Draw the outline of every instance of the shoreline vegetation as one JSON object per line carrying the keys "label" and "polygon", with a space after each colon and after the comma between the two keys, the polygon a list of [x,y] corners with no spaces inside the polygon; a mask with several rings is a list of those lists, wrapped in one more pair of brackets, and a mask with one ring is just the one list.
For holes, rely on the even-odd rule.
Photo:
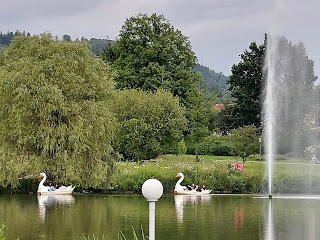
{"label": "shoreline vegetation", "polygon": [[[142,185],[147,179],[154,178],[158,179],[163,185],[164,189],[164,193],[172,193],[177,180],[175,177],[178,172],[183,172],[186,177],[181,185],[204,184],[207,189],[212,189],[214,194],[247,194],[266,193],[268,184],[265,173],[267,165],[265,161],[260,162],[258,155],[251,156],[245,163],[245,170],[243,171],[233,169],[231,165],[236,161],[241,162],[241,158],[232,156],[216,156],[200,155],[200,162],[195,162],[195,155],[176,155],[168,154],[158,156],[157,158],[140,162],[116,162],[114,172],[112,176],[111,186],[106,189],[84,189],[78,186],[75,190],[75,194],[82,193],[104,193],[111,194],[134,193],[141,193],[141,189]],[[311,164],[302,159],[279,157],[275,163],[273,189],[275,193],[279,192],[284,193],[301,193],[320,194],[320,178],[317,174],[320,168],[320,164]],[[16,188],[0,188],[0,193],[31,193],[36,194],[39,182],[37,176],[27,179],[20,179],[19,184]]]}

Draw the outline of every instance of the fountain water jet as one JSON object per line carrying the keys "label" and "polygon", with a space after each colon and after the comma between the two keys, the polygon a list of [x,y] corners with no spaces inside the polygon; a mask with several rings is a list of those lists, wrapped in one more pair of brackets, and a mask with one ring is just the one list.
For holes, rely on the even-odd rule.
{"label": "fountain water jet", "polygon": [[[284,37],[273,33],[268,35],[267,40],[267,47],[265,59],[265,98],[263,107],[264,113],[264,125],[265,147],[268,166],[267,171],[269,196],[272,196],[274,186],[273,182],[274,168],[274,156],[280,153],[307,159],[308,157],[305,150],[315,145],[317,141],[314,124],[315,104],[316,104],[314,95],[315,91],[314,86],[314,82],[317,78],[314,74],[313,66],[313,61],[308,59],[303,43],[293,44]],[[311,183],[314,182],[311,175],[305,174],[310,183],[304,181],[302,187],[291,192],[309,194],[312,192],[320,193],[320,189],[313,189]],[[300,164],[304,164],[301,160]]]}
{"label": "fountain water jet", "polygon": [[274,91],[276,83],[275,79],[276,65],[276,61],[274,61],[278,52],[278,43],[277,38],[269,34],[267,39],[266,64],[267,68],[266,91],[266,97],[264,102],[265,120],[265,131],[266,147],[265,145],[266,150],[268,167],[268,180],[269,198],[272,198],[272,186],[273,164],[274,160],[273,157],[275,154],[275,143],[274,138],[275,140],[276,119],[275,102],[275,98],[274,94],[277,93]]}

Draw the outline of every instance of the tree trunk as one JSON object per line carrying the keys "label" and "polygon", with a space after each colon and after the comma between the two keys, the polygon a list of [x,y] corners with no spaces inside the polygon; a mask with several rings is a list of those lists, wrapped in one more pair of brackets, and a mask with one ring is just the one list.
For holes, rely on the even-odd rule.
{"label": "tree trunk", "polygon": [[196,158],[196,162],[199,162],[198,153],[198,148],[197,144],[198,146],[198,141],[196,141],[195,144],[195,148]]}

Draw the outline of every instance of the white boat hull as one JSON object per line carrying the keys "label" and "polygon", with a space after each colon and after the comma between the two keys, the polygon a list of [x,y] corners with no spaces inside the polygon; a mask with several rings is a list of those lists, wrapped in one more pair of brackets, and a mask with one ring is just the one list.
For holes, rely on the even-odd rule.
{"label": "white boat hull", "polygon": [[54,190],[56,191],[39,192],[39,191],[37,192],[39,196],[40,195],[72,195],[73,191],[74,190],[68,191],[62,191]]}
{"label": "white boat hull", "polygon": [[49,191],[49,189],[47,188],[42,188],[38,189],[38,194],[41,195],[72,195],[72,193],[75,187],[71,186],[65,187],[66,186],[61,186],[61,187],[53,191]]}
{"label": "white boat hull", "polygon": [[203,190],[199,192],[200,191],[192,190],[176,190],[175,189],[174,194],[179,195],[208,195],[210,194],[212,190]]}

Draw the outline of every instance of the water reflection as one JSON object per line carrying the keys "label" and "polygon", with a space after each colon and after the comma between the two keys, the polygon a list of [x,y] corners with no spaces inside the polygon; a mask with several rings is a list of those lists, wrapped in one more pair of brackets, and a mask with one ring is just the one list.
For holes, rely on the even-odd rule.
{"label": "water reflection", "polygon": [[320,197],[319,195],[279,195],[277,196],[273,196],[272,199],[267,199],[269,197],[257,197],[255,198],[265,199],[267,203],[267,209],[264,211],[265,215],[265,219],[263,229],[263,234],[258,238],[266,240],[287,239],[320,239],[320,231],[316,224],[320,221],[319,215],[320,209],[318,208]]}
{"label": "water reflection", "polygon": [[[286,239],[295,240],[305,239],[310,240],[320,239],[320,228],[318,224],[320,220],[320,198],[316,196],[312,198],[307,196],[287,197],[283,199],[277,196],[273,197],[272,202],[267,198],[254,198],[250,195],[213,195],[209,197],[197,196],[184,196],[164,195],[157,203],[156,212],[156,239],[190,239],[213,240],[228,239],[249,240],[253,239],[268,240]],[[79,240],[81,235],[90,236],[94,235],[102,239],[103,234],[108,239],[117,239],[120,229],[127,236],[132,239],[132,227],[138,232],[142,225],[144,230],[148,229],[148,205],[142,195],[124,195],[118,196],[110,195],[89,194],[85,195],[67,196],[70,200],[65,202],[51,196],[39,196],[39,201],[36,195],[22,195],[0,195],[0,222],[7,222],[6,239],[22,239],[26,240],[41,239]]]}
{"label": "water reflection", "polygon": [[199,203],[207,203],[210,201],[211,197],[211,195],[200,195],[195,196],[191,195],[174,195],[175,204],[176,214],[178,222],[182,223],[183,221],[183,217],[184,207],[187,205],[189,205],[193,207],[197,207]]}
{"label": "water reflection", "polygon": [[235,207],[234,212],[234,218],[235,232],[238,232],[239,228],[243,228],[244,226],[244,211],[245,211],[244,207]]}
{"label": "water reflection", "polygon": [[75,202],[75,198],[71,195],[55,195],[57,196],[52,195],[48,196],[49,195],[39,195],[37,196],[38,200],[39,216],[39,217],[42,222],[44,222],[45,221],[46,209],[57,205],[70,205]]}
{"label": "water reflection", "polygon": [[268,206],[268,211],[266,225],[267,223],[266,229],[265,240],[273,240],[274,238],[273,221],[272,204],[272,199],[269,199]]}

